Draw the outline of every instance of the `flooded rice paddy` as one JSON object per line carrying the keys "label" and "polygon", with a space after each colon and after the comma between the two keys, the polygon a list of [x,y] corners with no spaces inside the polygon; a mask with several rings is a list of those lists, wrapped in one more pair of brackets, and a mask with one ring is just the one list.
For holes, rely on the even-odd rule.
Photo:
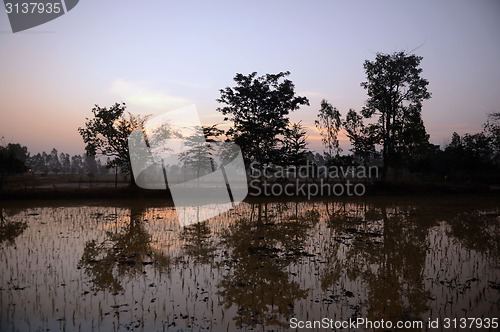
{"label": "flooded rice paddy", "polygon": [[[180,228],[174,207],[152,202],[90,202],[26,203],[4,202],[0,207],[0,331],[7,331],[223,331],[246,330],[271,331],[292,330],[289,320],[310,321],[326,318],[340,320],[360,318],[390,321],[423,321],[450,318],[499,318],[500,298],[500,205],[495,199],[463,197],[435,198],[390,198],[343,201],[251,202],[204,222]],[[448,330],[441,325],[437,330]]]}

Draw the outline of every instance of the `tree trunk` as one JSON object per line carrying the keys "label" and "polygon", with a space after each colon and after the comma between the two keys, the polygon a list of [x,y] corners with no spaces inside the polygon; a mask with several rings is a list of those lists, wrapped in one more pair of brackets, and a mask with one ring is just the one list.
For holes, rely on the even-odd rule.
{"label": "tree trunk", "polygon": [[383,150],[383,163],[381,179],[383,181],[387,180],[386,179],[388,168],[388,143],[386,139],[384,139]]}

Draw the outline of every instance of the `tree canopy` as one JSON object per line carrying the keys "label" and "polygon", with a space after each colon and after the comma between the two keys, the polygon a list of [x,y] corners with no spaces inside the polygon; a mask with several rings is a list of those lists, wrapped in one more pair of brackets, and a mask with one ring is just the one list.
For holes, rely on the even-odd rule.
{"label": "tree canopy", "polygon": [[370,160],[375,154],[375,148],[376,136],[373,132],[371,127],[365,125],[362,116],[352,109],[350,109],[343,124],[347,137],[350,139],[352,146],[351,150],[356,158],[358,158],[366,166]]}
{"label": "tree canopy", "polygon": [[421,116],[422,102],[432,96],[427,90],[428,81],[421,77],[422,70],[420,64],[422,57],[402,51],[391,54],[378,53],[374,61],[365,60],[364,65],[367,81],[361,83],[362,87],[366,89],[368,94],[366,105],[361,112],[366,119],[374,116],[378,116],[377,124],[371,124],[371,131],[377,134],[378,143],[382,144],[383,167],[382,178],[386,177],[388,167],[399,167],[406,156],[415,157],[419,147],[428,144],[428,137]]}
{"label": "tree canopy", "polygon": [[246,75],[238,73],[234,78],[236,87],[228,87],[220,90],[220,97],[217,102],[227,105],[216,109],[226,116],[225,121],[231,120],[233,124],[227,133],[234,138],[234,142],[240,146],[247,164],[253,160],[262,164],[275,161],[278,152],[280,148],[280,136],[284,135],[289,123],[288,113],[298,109],[302,105],[310,105],[307,97],[296,96],[294,84],[287,78],[291,73],[287,71],[276,74],[268,74],[258,77],[256,72]]}
{"label": "tree canopy", "polygon": [[318,114],[318,118],[315,122],[316,127],[320,130],[320,134],[322,138],[322,142],[325,148],[325,154],[328,159],[338,156],[342,149],[339,145],[338,134],[341,129],[342,122],[341,119],[341,115],[338,109],[330,104],[327,100],[323,99],[321,103],[321,107]]}
{"label": "tree canopy", "polygon": [[[143,123],[146,119],[131,114],[125,115],[126,106],[125,103],[116,103],[108,108],[96,105],[92,110],[94,117],[86,121],[85,127],[77,128],[86,145],[85,150],[88,155],[93,156],[97,154],[113,158],[108,163],[108,167],[119,166],[124,174],[131,174],[131,164],[129,155],[128,138],[131,132]],[[135,184],[133,175],[131,178],[131,184]]]}

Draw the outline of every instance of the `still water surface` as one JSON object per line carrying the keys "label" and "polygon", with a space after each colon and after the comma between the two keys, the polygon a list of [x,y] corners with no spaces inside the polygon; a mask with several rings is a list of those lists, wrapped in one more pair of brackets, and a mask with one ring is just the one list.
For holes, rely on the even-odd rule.
{"label": "still water surface", "polygon": [[470,317],[499,317],[500,299],[500,205],[495,199],[463,197],[439,198],[362,199],[357,201],[261,202],[243,203],[233,210],[205,222],[182,228],[178,225],[174,207],[152,202],[111,202],[3,203],[0,208],[0,331],[123,331],[179,331],[290,330],[290,319],[306,320],[364,318],[372,320],[406,321]]}

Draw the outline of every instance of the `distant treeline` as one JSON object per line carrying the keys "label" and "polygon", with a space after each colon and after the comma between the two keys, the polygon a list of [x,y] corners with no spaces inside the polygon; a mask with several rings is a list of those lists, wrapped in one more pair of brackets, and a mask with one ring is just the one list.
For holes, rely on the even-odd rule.
{"label": "distant treeline", "polygon": [[90,173],[95,175],[100,174],[108,174],[111,170],[97,158],[94,156],[89,156],[85,154],[79,155],[78,154],[70,156],[70,154],[62,152],[60,154],[55,148],[48,154],[45,152],[34,154],[36,155],[26,157],[26,166],[29,168],[28,171],[35,174],[88,174]]}
{"label": "distant treeline", "polygon": [[19,160],[18,171],[24,170],[25,173],[29,173],[37,175],[43,175],[52,174],[56,175],[75,174],[90,174],[94,175],[101,174],[107,174],[111,171],[102,161],[94,156],[89,156],[85,154],[79,155],[71,155],[67,153],[59,152],[54,147],[50,153],[43,152],[31,155],[26,147],[19,144],[15,144],[9,143],[4,149],[14,155],[15,159]]}

